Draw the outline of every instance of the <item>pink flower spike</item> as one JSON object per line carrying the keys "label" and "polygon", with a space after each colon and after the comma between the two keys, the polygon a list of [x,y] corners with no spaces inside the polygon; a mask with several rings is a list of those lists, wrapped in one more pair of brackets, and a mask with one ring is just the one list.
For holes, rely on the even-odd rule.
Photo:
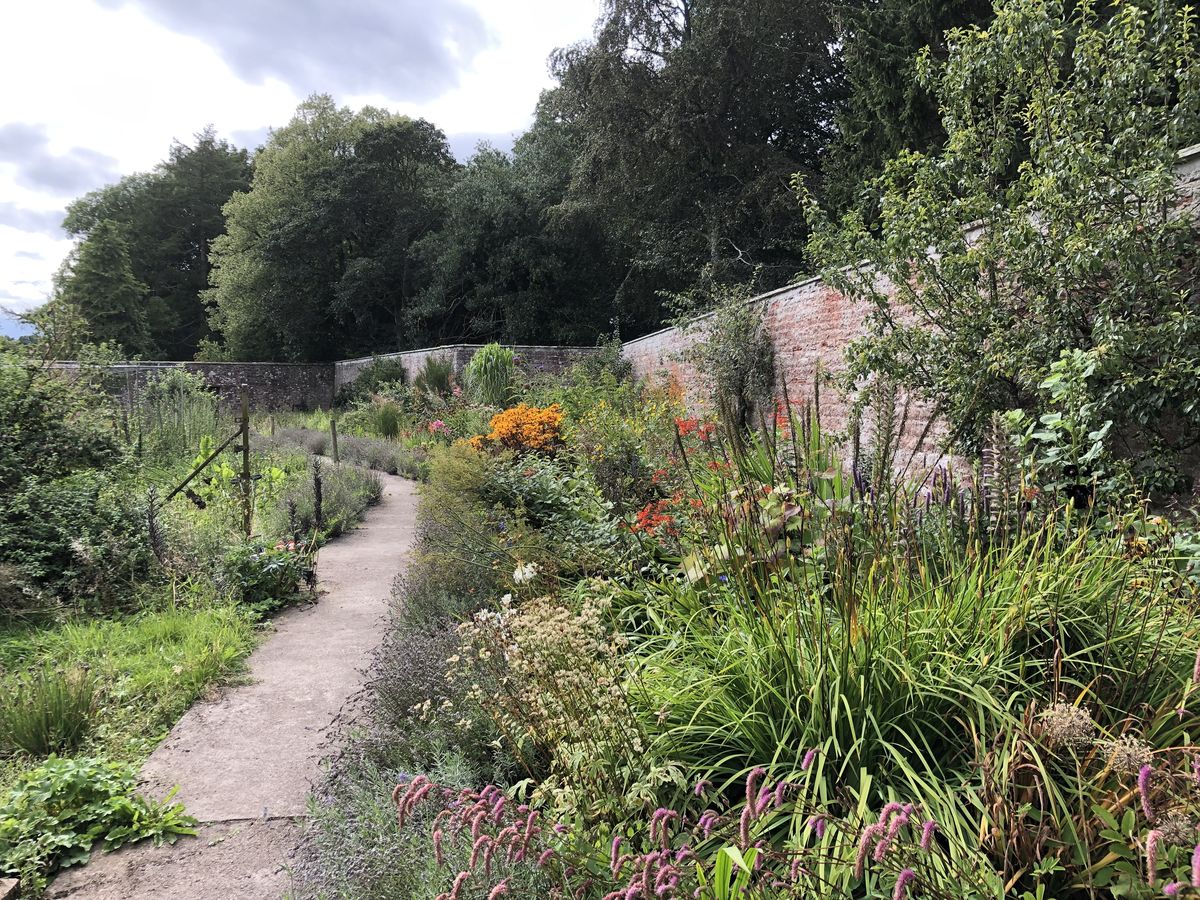
{"label": "pink flower spike", "polygon": [[698,797],[702,796],[705,791],[712,786],[712,782],[708,780],[702,780],[697,782],[694,789],[694,795]]}
{"label": "pink flower spike", "polygon": [[765,769],[761,767],[754,767],[747,777],[746,786],[746,805],[752,808],[756,805],[758,798],[759,784],[766,773]]}
{"label": "pink flower spike", "polygon": [[1150,886],[1154,886],[1157,876],[1159,846],[1162,835],[1159,830],[1152,830],[1147,834],[1145,852],[1146,874],[1146,883]]}
{"label": "pink flower spike", "polygon": [[933,820],[929,820],[923,823],[920,841],[920,847],[922,851],[928,852],[931,846],[933,837],[938,828],[937,822]]}
{"label": "pink flower spike", "polygon": [[904,900],[908,892],[908,885],[915,879],[915,871],[910,868],[905,868],[900,873],[897,878],[893,895],[893,900]]}
{"label": "pink flower spike", "polygon": [[854,866],[854,878],[859,879],[863,878],[866,860],[876,840],[884,834],[886,827],[879,822],[866,827],[861,835]]}
{"label": "pink flower spike", "polygon": [[488,900],[498,900],[499,897],[509,894],[507,878],[495,886],[488,895]]}
{"label": "pink flower spike", "polygon": [[1182,882],[1172,882],[1164,886],[1163,893],[1166,896],[1172,897],[1177,896],[1184,885]]}
{"label": "pink flower spike", "polygon": [[1200,684],[1200,648],[1198,648],[1194,665],[1192,680],[1194,684]]}
{"label": "pink flower spike", "polygon": [[1192,886],[1200,889],[1200,844],[1197,844],[1193,852],[1192,859]]}
{"label": "pink flower spike", "polygon": [[808,750],[803,758],[801,765],[801,771],[807,771],[811,766],[815,760],[818,753],[816,747]]}
{"label": "pink flower spike", "polygon": [[1151,781],[1153,772],[1153,767],[1149,764],[1145,764],[1140,769],[1137,781],[1138,790],[1141,803],[1142,810],[1147,819],[1153,821],[1155,817],[1155,813],[1150,798]]}
{"label": "pink flower spike", "polygon": [[443,834],[440,829],[435,829],[432,834],[435,854],[436,863],[439,867],[444,865],[444,861],[442,844]]}

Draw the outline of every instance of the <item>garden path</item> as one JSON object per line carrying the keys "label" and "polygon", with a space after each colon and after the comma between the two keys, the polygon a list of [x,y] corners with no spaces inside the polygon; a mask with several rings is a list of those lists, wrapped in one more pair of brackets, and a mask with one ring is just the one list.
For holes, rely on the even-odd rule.
{"label": "garden path", "polygon": [[161,798],[174,785],[180,785],[177,797],[201,823],[198,838],[184,838],[173,846],[136,845],[110,854],[97,853],[87,866],[65,871],[53,883],[47,896],[75,900],[146,900],[166,897],[187,900],[278,900],[290,886],[289,859],[300,839],[310,786],[319,776],[326,731],[361,688],[365,668],[383,633],[380,620],[386,611],[392,585],[412,544],[415,524],[415,485],[401,478],[384,475],[383,501],[367,512],[362,526],[322,548],[317,562],[322,596],[313,606],[291,608],[276,617],[274,633],[250,655],[248,682],[193,705],[149,758],[141,772],[145,792]]}

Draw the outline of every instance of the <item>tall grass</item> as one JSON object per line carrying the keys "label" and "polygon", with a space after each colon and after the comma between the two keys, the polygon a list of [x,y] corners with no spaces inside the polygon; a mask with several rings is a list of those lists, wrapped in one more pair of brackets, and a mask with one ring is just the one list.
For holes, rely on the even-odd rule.
{"label": "tall grass", "polygon": [[734,785],[755,765],[767,765],[777,777],[799,776],[809,748],[820,748],[819,765],[801,781],[810,798],[847,815],[894,800],[914,803],[940,824],[948,848],[1007,880],[1028,874],[1004,849],[1035,831],[1081,871],[1092,862],[1085,838],[1098,829],[1081,796],[1091,803],[1122,789],[1112,771],[1096,782],[1030,740],[1041,712],[1061,698],[1091,709],[1103,740],[1135,733],[1165,747],[1181,742],[1192,717],[1171,721],[1157,712],[1181,707],[1200,636],[1193,605],[1185,602],[1175,570],[1164,561],[1131,553],[1118,523],[1091,523],[1062,508],[1030,516],[1012,536],[990,532],[981,500],[942,473],[932,487],[877,490],[840,467],[813,435],[800,426],[795,442],[762,438],[729,455],[713,444],[708,458],[684,463],[703,503],[683,543],[685,579],[642,579],[627,595],[623,616],[631,622],[630,678],[656,740],[655,753],[720,784]]}
{"label": "tall grass", "polygon": [[40,670],[14,681],[10,695],[0,707],[0,742],[9,745],[8,749],[19,749],[33,756],[41,756],[73,750],[83,741],[91,727],[96,705],[95,682],[86,671],[80,670],[64,674],[46,670]]}

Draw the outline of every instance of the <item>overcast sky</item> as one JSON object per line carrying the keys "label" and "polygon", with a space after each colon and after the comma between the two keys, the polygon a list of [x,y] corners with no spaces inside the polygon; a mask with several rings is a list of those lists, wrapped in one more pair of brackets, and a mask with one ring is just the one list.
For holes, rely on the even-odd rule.
{"label": "overcast sky", "polygon": [[[598,0],[40,0],[14,1],[0,9],[0,224],[0,307],[25,311],[45,301],[53,273],[71,246],[59,224],[68,201],[131,172],[146,170],[165,157],[173,138],[187,142],[208,123],[239,145],[252,147],[264,140],[268,127],[285,125],[298,102],[313,92],[331,93],[339,103],[357,108],[368,103],[431,120],[445,131],[460,159],[482,138],[506,148],[528,126],[539,91],[550,84],[546,59],[553,49],[588,37],[598,12]],[[11,332],[13,322],[0,315],[0,331]]]}

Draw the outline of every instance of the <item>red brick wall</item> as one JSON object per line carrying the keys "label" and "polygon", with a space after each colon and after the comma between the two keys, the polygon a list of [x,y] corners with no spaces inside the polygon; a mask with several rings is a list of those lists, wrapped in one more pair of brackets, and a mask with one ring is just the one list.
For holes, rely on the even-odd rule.
{"label": "red brick wall", "polygon": [[[765,323],[775,348],[777,375],[776,395],[782,399],[784,382],[794,408],[813,400],[818,372],[825,373],[820,389],[821,421],[827,431],[844,433],[850,424],[853,398],[836,390],[828,378],[846,369],[845,351],[851,342],[864,334],[865,306],[840,294],[816,277],[750,300],[766,304]],[[685,333],[672,327],[626,343],[622,351],[638,376],[673,378],[684,387],[689,404],[701,409],[709,402],[706,381],[684,358],[687,347],[703,332],[704,320],[699,320]],[[936,464],[942,458],[936,442],[945,432],[940,422],[930,425],[929,408],[900,399],[904,424],[897,463],[901,468],[924,469]],[[871,424],[869,414],[861,426],[864,440],[870,440]]]}

